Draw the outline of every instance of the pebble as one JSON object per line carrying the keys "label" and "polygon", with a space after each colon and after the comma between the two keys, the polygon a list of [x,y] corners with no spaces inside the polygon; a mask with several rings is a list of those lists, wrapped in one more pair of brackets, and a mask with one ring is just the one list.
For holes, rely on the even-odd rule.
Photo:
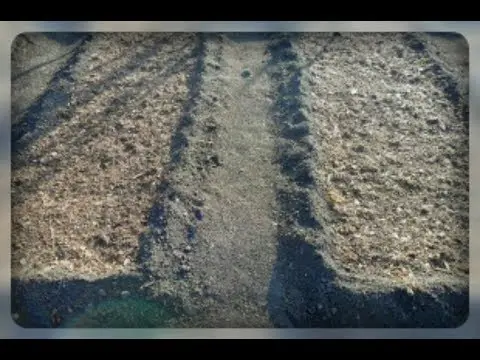
{"label": "pebble", "polygon": [[100,289],[99,291],[99,295],[102,296],[106,296],[107,294],[105,290],[104,289]]}
{"label": "pebble", "polygon": [[17,321],[19,318],[20,317],[18,313],[13,313],[12,316],[13,320]]}
{"label": "pebble", "polygon": [[194,209],[194,213],[197,220],[200,221],[203,219],[203,212],[202,214],[201,210],[197,209]]}
{"label": "pebble", "polygon": [[110,244],[110,239],[106,234],[102,233],[98,235],[98,241],[99,245],[104,246],[106,246]]}
{"label": "pebble", "polygon": [[196,228],[193,226],[188,226],[187,229],[187,239],[190,241],[194,241],[195,239],[196,232]]}
{"label": "pebble", "polygon": [[188,244],[185,248],[185,252],[190,252],[192,249],[193,248],[189,245]]}
{"label": "pebble", "polygon": [[176,258],[180,259],[184,257],[184,255],[181,251],[177,250],[175,250],[174,249],[173,254]]}
{"label": "pebble", "polygon": [[247,78],[251,76],[251,72],[247,69],[246,69],[242,71],[241,75],[243,78]]}
{"label": "pebble", "polygon": [[431,211],[432,207],[431,205],[422,205],[420,212],[422,215],[426,215],[427,214]]}
{"label": "pebble", "polygon": [[130,296],[130,292],[125,290],[121,292],[121,296],[122,298],[126,298],[126,297]]}
{"label": "pebble", "polygon": [[126,266],[130,264],[131,260],[128,258],[126,258],[123,263],[124,266]]}
{"label": "pebble", "polygon": [[185,272],[189,272],[191,270],[190,266],[183,264],[185,265],[182,265],[181,264],[180,269]]}

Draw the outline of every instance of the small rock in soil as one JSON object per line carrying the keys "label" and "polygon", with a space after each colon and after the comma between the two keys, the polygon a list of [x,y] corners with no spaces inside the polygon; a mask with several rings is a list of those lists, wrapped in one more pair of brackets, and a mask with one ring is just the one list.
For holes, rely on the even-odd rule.
{"label": "small rock in soil", "polygon": [[247,69],[246,69],[242,71],[241,75],[243,78],[247,78],[251,76],[251,72]]}
{"label": "small rock in soil", "polygon": [[429,213],[431,209],[431,206],[427,205],[424,205],[421,207],[421,211],[420,211],[422,215],[425,215]]}
{"label": "small rock in soil", "polygon": [[365,152],[366,149],[365,148],[363,145],[358,145],[354,147],[353,150],[354,151],[359,153],[364,152]]}
{"label": "small rock in soil", "polygon": [[191,270],[190,266],[184,264],[180,266],[180,270],[184,272],[189,272]]}
{"label": "small rock in soil", "polygon": [[176,258],[181,259],[185,256],[184,255],[181,251],[177,250],[175,250],[174,249],[173,254]]}
{"label": "small rock in soil", "polygon": [[126,298],[130,296],[130,292],[125,290],[121,292],[121,296],[122,298]]}
{"label": "small rock in soil", "polygon": [[100,246],[108,246],[110,243],[110,239],[107,235],[102,233],[97,236],[95,241],[95,245]]}
{"label": "small rock in soil", "polygon": [[194,241],[195,239],[196,232],[196,228],[193,226],[188,226],[187,229],[187,239],[190,241]]}
{"label": "small rock in soil", "polygon": [[201,221],[203,218],[203,214],[200,209],[194,209],[194,213],[197,220]]}

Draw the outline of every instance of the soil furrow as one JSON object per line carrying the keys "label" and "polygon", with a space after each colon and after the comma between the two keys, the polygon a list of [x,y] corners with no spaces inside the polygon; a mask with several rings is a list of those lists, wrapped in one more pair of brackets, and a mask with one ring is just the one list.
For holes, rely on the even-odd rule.
{"label": "soil furrow", "polygon": [[312,262],[312,250],[306,239],[322,233],[323,229],[315,214],[313,198],[318,197],[313,170],[315,156],[314,145],[310,129],[310,112],[302,76],[302,64],[294,47],[295,35],[285,35],[273,40],[269,48],[270,52],[269,73],[275,87],[275,102],[272,110],[277,135],[275,160],[281,174],[275,183],[277,204],[279,211],[277,216],[278,226],[276,234],[277,240],[277,259],[270,283],[268,299],[270,317],[275,326],[284,327],[308,326],[308,314],[313,302],[316,306],[319,297],[314,288],[324,280]]}
{"label": "soil furrow", "polygon": [[[402,66],[412,68],[410,76],[415,79],[415,64],[404,52],[388,68],[384,61],[390,54],[403,49],[398,38],[381,35],[341,35],[332,42],[333,34],[299,36],[294,43],[297,52],[289,50],[282,58],[299,61],[298,65],[289,65],[291,77],[304,88],[296,101],[312,112],[302,111],[313,135],[315,191],[303,191],[313,205],[313,214],[308,213],[309,222],[290,221],[290,235],[279,237],[279,258],[272,281],[272,298],[276,298],[276,326],[314,327],[448,327],[460,325],[468,312],[468,298],[465,250],[469,230],[458,216],[466,210],[459,188],[455,206],[460,206],[453,216],[442,213],[446,205],[429,206],[435,187],[442,189],[442,180],[451,185],[455,182],[465,192],[467,173],[454,170],[436,179],[425,164],[436,147],[432,135],[440,145],[448,145],[452,137],[458,137],[459,166],[465,158],[461,144],[465,137],[464,128],[454,109],[445,106],[441,99],[423,103],[396,105],[404,89],[408,87],[408,70],[400,74],[397,68],[406,59]],[[398,139],[406,139],[401,126],[412,111],[410,126],[415,123],[419,130],[409,135],[427,153],[423,154],[405,147],[395,158],[388,154],[394,146],[402,146]],[[405,92],[425,97],[435,95],[435,80],[431,85],[424,81],[422,87],[409,89]],[[369,71],[364,83],[362,66],[369,69],[376,66],[378,61],[379,72],[390,74],[382,79],[372,78]],[[439,123],[449,127],[452,133],[448,138],[430,127]],[[394,221],[399,234],[383,232],[388,221]],[[404,176],[419,169],[429,181],[422,181],[421,177]],[[377,58],[364,60],[361,54],[377,50]],[[390,139],[384,137],[390,122],[394,123]],[[322,58],[315,55],[314,49],[325,49]],[[443,225],[430,216],[445,216]],[[377,107],[369,107],[368,95],[374,101]],[[429,120],[434,114],[440,118],[435,122]],[[415,224],[419,224],[422,233],[416,233]],[[321,224],[313,232],[310,224]],[[389,262],[381,266],[382,258],[389,258]],[[429,262],[427,271],[421,262]],[[396,174],[395,164],[401,165]],[[310,59],[317,58],[314,64]]]}
{"label": "soil furrow", "polygon": [[[14,51],[12,55],[12,63],[20,69],[13,69],[12,84],[12,123],[11,137],[13,154],[20,151],[46,131],[48,127],[53,127],[59,124],[59,120],[55,111],[67,105],[69,101],[68,94],[71,90],[73,80],[71,76],[71,72],[79,57],[85,50],[86,45],[91,38],[90,34],[77,34],[73,39],[77,42],[72,45],[59,47],[64,51],[61,55],[53,59],[29,68],[25,69],[27,61]],[[34,89],[25,90],[25,85],[33,82],[42,84],[42,80],[35,77],[39,69],[45,72],[48,66],[54,67],[52,78],[43,86],[47,86],[46,90],[40,94],[36,94],[39,86],[33,86]],[[33,36],[38,43],[30,43],[31,47],[46,45],[37,40],[39,36]],[[26,103],[31,103],[28,108],[21,110]],[[35,101],[28,101],[28,97],[33,97]],[[56,38],[54,34],[49,34],[52,38]],[[19,56],[18,62],[15,56]],[[59,61],[61,65],[56,65]]]}
{"label": "soil furrow", "polygon": [[267,74],[261,70],[265,67],[267,39],[260,35],[245,42],[232,35],[207,36],[201,85],[198,101],[189,115],[193,124],[188,133],[179,165],[170,173],[166,210],[166,238],[153,249],[149,268],[154,268],[159,278],[153,288],[159,293],[181,294],[193,325],[207,327],[268,327],[267,306],[267,291],[275,254],[275,195],[274,188],[275,166],[272,162],[274,143],[269,116],[271,93]]}

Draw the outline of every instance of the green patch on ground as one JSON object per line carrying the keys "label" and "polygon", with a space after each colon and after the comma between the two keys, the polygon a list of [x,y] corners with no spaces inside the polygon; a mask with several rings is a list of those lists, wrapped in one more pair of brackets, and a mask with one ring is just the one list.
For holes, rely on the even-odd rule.
{"label": "green patch on ground", "polygon": [[109,300],[87,308],[85,312],[64,323],[64,328],[154,328],[165,327],[174,316],[174,312],[169,307],[157,302],[143,299],[135,299],[123,299]]}

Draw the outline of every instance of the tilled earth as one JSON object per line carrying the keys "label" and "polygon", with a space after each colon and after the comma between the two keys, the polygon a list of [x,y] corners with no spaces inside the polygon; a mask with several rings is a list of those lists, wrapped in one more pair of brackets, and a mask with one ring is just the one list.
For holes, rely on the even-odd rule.
{"label": "tilled earth", "polygon": [[[64,46],[70,57],[57,63],[56,73],[36,65],[26,72],[33,52],[45,62],[45,49],[62,43],[52,33],[18,37],[13,47],[12,95],[12,113],[12,316],[24,327],[454,327],[465,322],[468,312],[468,46],[463,38],[447,34],[336,33],[306,34],[131,34],[79,34],[77,41]],[[21,88],[33,83],[35,90],[26,97]]]}

